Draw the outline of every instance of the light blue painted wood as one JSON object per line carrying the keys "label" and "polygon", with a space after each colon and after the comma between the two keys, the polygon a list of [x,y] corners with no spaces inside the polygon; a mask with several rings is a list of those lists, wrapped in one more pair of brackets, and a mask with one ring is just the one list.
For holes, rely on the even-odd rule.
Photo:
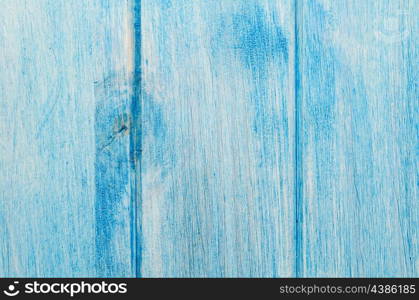
{"label": "light blue painted wood", "polygon": [[297,71],[298,121],[298,138],[297,157],[300,171],[298,181],[299,195],[298,199],[299,221],[297,244],[299,258],[297,264],[299,276],[409,277],[419,275],[418,246],[418,224],[419,208],[417,192],[418,182],[418,84],[418,1],[402,1],[310,0],[297,2],[298,67]]}
{"label": "light blue painted wood", "polygon": [[148,277],[218,277],[293,276],[295,267],[294,234],[294,112],[293,42],[294,14],[292,1],[161,1],[143,0],[142,5],[142,138],[141,175],[142,186],[141,201],[141,275]]}
{"label": "light blue painted wood", "polygon": [[193,0],[36,0],[1,0],[0,21],[0,276],[64,277],[68,276],[167,277],[418,276],[418,97],[418,6],[415,0],[225,0],[215,1]]}
{"label": "light blue painted wood", "polygon": [[101,1],[45,1],[2,0],[0,14],[0,276],[46,277],[89,276],[134,276],[135,262],[131,245],[133,236],[131,187],[132,175],[129,167],[130,145],[129,141],[130,121],[130,83],[133,65],[132,2],[115,0]]}

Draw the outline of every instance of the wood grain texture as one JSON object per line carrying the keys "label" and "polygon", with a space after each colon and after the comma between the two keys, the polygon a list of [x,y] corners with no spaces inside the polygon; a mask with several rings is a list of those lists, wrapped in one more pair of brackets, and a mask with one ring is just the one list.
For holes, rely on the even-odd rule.
{"label": "wood grain texture", "polygon": [[418,10],[417,1],[346,1],[311,0],[297,2],[298,68],[297,72],[298,148],[299,175],[298,182],[299,194],[298,275],[311,277],[326,276],[384,277],[401,276],[418,276],[418,221],[419,209],[417,192],[418,180],[417,157],[418,83],[417,20]]}
{"label": "wood grain texture", "polygon": [[142,184],[141,204],[142,244],[141,275],[148,277],[164,276],[169,277],[252,277],[293,276],[295,267],[294,234],[294,110],[293,43],[294,15],[292,1],[161,1],[143,0],[142,5],[142,134],[141,178]]}
{"label": "wood grain texture", "polygon": [[418,0],[44,0],[0,0],[0,277],[344,277],[419,277],[418,126]]}
{"label": "wood grain texture", "polygon": [[45,1],[2,0],[0,14],[0,130],[0,276],[46,277],[89,276],[133,276],[135,267],[132,257],[132,230],[129,156],[130,80],[132,70],[132,11],[130,2],[113,0],[105,1]]}

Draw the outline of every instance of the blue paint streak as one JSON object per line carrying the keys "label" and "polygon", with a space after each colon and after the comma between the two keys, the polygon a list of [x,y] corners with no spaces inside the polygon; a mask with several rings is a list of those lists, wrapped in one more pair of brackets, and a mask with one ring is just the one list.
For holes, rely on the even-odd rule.
{"label": "blue paint streak", "polygon": [[130,162],[133,176],[132,177],[133,181],[132,185],[131,198],[132,215],[131,219],[132,225],[131,249],[133,254],[133,261],[135,261],[135,273],[136,277],[141,277],[142,255],[142,225],[141,178],[141,159],[142,122],[141,93],[142,89],[141,82],[141,0],[134,0],[133,14],[134,26],[134,66],[132,86],[131,109],[131,116],[132,120],[130,136]]}
{"label": "blue paint streak", "polygon": [[123,91],[118,83],[118,74],[112,74],[103,81],[97,84],[96,88],[95,137],[96,141],[95,172],[96,199],[95,206],[96,232],[96,266],[102,276],[112,276],[120,267],[115,260],[114,245],[112,244],[116,227],[121,226],[124,221],[119,220],[124,198],[129,193],[128,189],[129,183],[129,165],[128,154],[125,146],[130,125],[129,115],[120,110],[115,109],[115,104],[122,98],[127,97],[127,91]]}
{"label": "blue paint streak", "polygon": [[232,31],[236,43],[234,47],[237,51],[239,57],[246,68],[251,70],[253,78],[253,90],[250,95],[254,106],[255,115],[253,123],[253,130],[260,137],[262,145],[262,150],[260,154],[260,162],[259,167],[272,164],[275,154],[271,145],[282,125],[278,114],[274,112],[268,102],[271,100],[267,92],[269,88],[267,81],[272,75],[268,67],[270,62],[274,60],[279,60],[282,65],[287,66],[289,57],[288,41],[280,26],[276,15],[272,16],[275,27],[266,22],[268,17],[264,9],[255,3],[254,8],[250,13],[233,15]]}
{"label": "blue paint streak", "polygon": [[275,57],[282,54],[286,63],[288,60],[288,42],[286,37],[279,26],[269,28],[266,19],[267,17],[263,9],[256,4],[253,13],[244,15],[240,14],[233,15],[233,33],[237,40],[235,47],[240,50],[239,52],[245,66],[250,69],[256,72],[266,72],[267,63]]}

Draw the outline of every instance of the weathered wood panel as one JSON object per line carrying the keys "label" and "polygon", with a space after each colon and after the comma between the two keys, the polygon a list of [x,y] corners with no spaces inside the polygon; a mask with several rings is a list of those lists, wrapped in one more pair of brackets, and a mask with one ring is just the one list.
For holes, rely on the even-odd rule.
{"label": "weathered wood panel", "polygon": [[142,92],[141,221],[142,254],[140,272],[142,276],[166,276],[170,277],[215,276],[293,276],[295,267],[294,223],[294,114],[294,40],[293,36],[294,16],[292,1],[161,1],[143,0],[142,5]]}
{"label": "weathered wood panel", "polygon": [[298,132],[297,136],[298,182],[298,256],[297,267],[299,276],[365,276],[418,276],[418,222],[419,208],[417,192],[418,181],[417,156],[418,84],[418,24],[417,20],[418,10],[417,1],[366,1],[346,0],[342,1],[311,0],[297,2],[297,31],[298,41],[297,88]]}
{"label": "weathered wood panel", "polygon": [[132,9],[130,1],[76,1],[40,1],[6,0],[1,2],[0,17],[0,267],[0,276],[57,276],[133,276],[135,267],[132,248],[131,170],[129,166],[130,148],[129,138],[130,122],[130,81],[132,70]]}

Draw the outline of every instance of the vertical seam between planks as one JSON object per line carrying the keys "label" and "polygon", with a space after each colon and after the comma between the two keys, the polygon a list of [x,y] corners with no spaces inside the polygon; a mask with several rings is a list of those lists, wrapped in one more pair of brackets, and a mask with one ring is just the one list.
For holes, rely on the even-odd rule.
{"label": "vertical seam between planks", "polygon": [[141,0],[132,0],[133,30],[133,63],[132,86],[131,109],[132,121],[130,135],[130,154],[131,166],[133,174],[133,184],[131,196],[132,221],[132,235],[131,240],[132,250],[132,260],[134,263],[134,271],[135,277],[141,277],[141,260],[142,262],[141,252],[142,227],[139,219],[142,215],[141,208],[141,194],[142,190],[141,173],[141,152],[142,130],[141,90]]}
{"label": "vertical seam between planks", "polygon": [[295,243],[295,277],[301,277],[302,273],[302,229],[303,205],[301,197],[301,174],[302,170],[301,161],[300,136],[301,103],[299,98],[300,92],[300,80],[299,57],[299,46],[298,42],[299,38],[298,15],[298,0],[294,0],[294,47],[295,51],[294,58],[294,88],[295,122],[295,154],[294,152],[295,171],[294,185],[295,191]]}

